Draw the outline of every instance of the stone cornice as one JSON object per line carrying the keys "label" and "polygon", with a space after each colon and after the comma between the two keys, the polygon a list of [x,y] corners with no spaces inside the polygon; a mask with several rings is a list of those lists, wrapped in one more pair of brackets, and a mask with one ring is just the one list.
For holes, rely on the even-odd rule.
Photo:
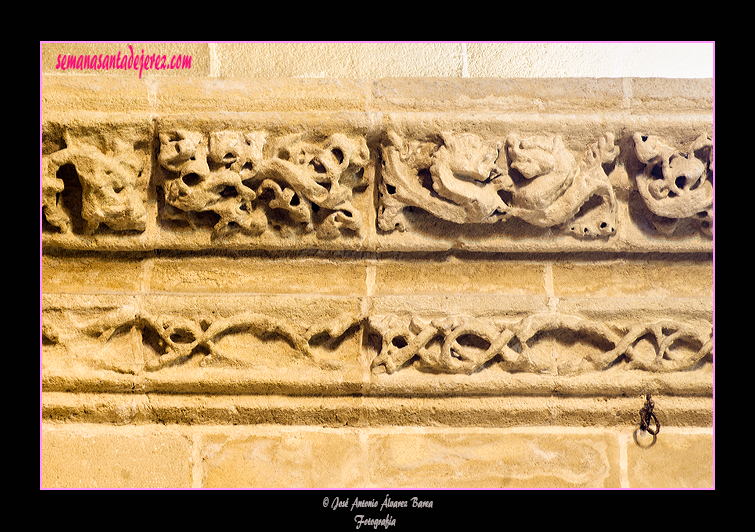
{"label": "stone cornice", "polygon": [[450,249],[491,252],[556,251],[656,252],[708,252],[712,250],[712,81],[704,80],[614,79],[497,80],[438,79],[320,80],[153,79],[148,81],[44,75],[42,103],[43,161],[43,245],[48,248],[138,251],[160,249],[435,251]]}

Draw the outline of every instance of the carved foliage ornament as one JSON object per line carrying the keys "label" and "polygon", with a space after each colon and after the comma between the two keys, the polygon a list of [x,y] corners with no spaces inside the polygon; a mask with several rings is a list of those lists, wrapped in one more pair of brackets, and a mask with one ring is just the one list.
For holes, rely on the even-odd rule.
{"label": "carved foliage ornament", "polygon": [[261,235],[268,227],[273,211],[287,215],[286,222],[291,230],[306,233],[316,232],[319,239],[337,238],[345,230],[360,233],[362,226],[361,215],[351,204],[354,188],[367,186],[365,167],[369,160],[369,152],[363,138],[352,139],[342,134],[335,134],[320,142],[309,141],[302,135],[293,135],[275,140],[269,148],[270,157],[262,155],[268,136],[263,132],[218,131],[208,134],[179,130],[160,133],[159,164],[171,173],[164,179],[165,214],[168,219],[186,221],[194,228],[202,213],[214,213],[213,236],[219,236],[240,231],[249,235]]}
{"label": "carved foliage ornament", "polygon": [[[147,211],[145,205],[148,178],[143,174],[146,156],[141,150],[134,149],[133,143],[128,143],[114,136],[105,142],[106,146],[96,146],[85,140],[78,139],[67,132],[64,137],[66,147],[43,158],[42,187],[42,199],[43,213],[48,223],[55,227],[63,234],[73,233],[79,216],[85,224],[81,232],[88,235],[92,234],[103,224],[116,231],[144,231],[147,224]],[[74,208],[72,200],[68,206],[63,199],[66,186],[80,190],[80,206]],[[68,178],[67,185],[64,178]]]}
{"label": "carved foliage ornament", "polygon": [[484,140],[473,134],[443,133],[438,140],[406,140],[390,130],[381,148],[383,171],[380,186],[381,202],[378,223],[383,231],[407,230],[407,220],[403,211],[407,207],[418,207],[438,218],[457,223],[494,223],[515,217],[538,227],[553,227],[562,225],[576,237],[607,237],[615,232],[616,201],[613,190],[602,166],[615,160],[620,150],[614,144],[614,136],[609,133],[587,148],[579,161],[566,149],[559,135],[542,135],[520,138],[513,133],[505,139]]}
{"label": "carved foliage ornament", "polygon": [[[148,176],[148,141],[120,131],[103,136],[64,133],[64,148],[43,156],[42,205],[47,228],[65,234],[91,235],[102,230],[144,232],[148,226],[148,186],[155,186],[163,201],[159,216],[165,228],[201,230],[209,224],[214,238],[239,233],[255,237],[273,229],[283,236],[313,234],[324,241],[348,235],[362,235],[365,216],[352,205],[354,194],[367,188],[370,152],[364,138],[337,133],[325,138],[303,133],[270,139],[264,131],[211,131],[161,130],[157,161],[162,171]],[[411,139],[388,130],[379,147],[382,159],[377,224],[385,232],[408,229],[407,209],[416,207],[435,217],[457,224],[494,224],[515,218],[537,227],[569,232],[579,238],[606,238],[616,234],[616,196],[603,167],[617,161],[619,150],[610,132],[586,148],[578,160],[557,134],[486,139],[471,133],[445,133],[433,138]],[[692,224],[702,233],[712,237],[713,211],[712,140],[703,133],[682,153],[657,136],[634,133],[632,151],[619,163],[628,169],[642,165],[633,177],[647,215],[658,233],[671,236],[679,226]]]}
{"label": "carved foliage ornament", "polygon": [[689,219],[698,225],[700,231],[712,237],[713,209],[712,140],[706,135],[701,135],[692,144],[688,152],[682,153],[667,145],[659,137],[642,135],[637,133],[633,136],[636,157],[644,165],[644,171],[636,176],[637,188],[645,204],[653,214],[652,221],[657,230],[664,234],[672,234],[682,220]]}

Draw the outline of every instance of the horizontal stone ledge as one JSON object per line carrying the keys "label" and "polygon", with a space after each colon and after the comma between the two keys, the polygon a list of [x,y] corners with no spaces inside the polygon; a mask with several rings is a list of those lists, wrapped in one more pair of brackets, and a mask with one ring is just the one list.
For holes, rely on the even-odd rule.
{"label": "horizontal stone ledge", "polygon": [[[377,97],[359,87],[355,101],[326,92],[338,82],[284,81],[210,81],[180,88],[167,80],[175,93],[167,107],[152,103],[133,112],[95,112],[97,98],[140,89],[99,80],[98,90],[79,90],[79,97],[91,103],[92,113],[76,113],[75,80],[53,79],[43,98],[43,248],[94,250],[306,250],[398,252],[458,250],[514,253],[568,251],[635,252],[711,252],[713,231],[712,112],[704,96],[706,83],[678,84],[657,81],[636,94],[662,103],[634,108],[634,83],[601,80],[481,83],[391,81],[382,83]],[[290,95],[297,102],[278,112],[251,113],[235,104],[224,107],[222,98],[255,101],[260,92],[273,99]],[[198,101],[208,102],[206,112],[180,106],[193,91]],[[161,81],[144,88],[150,102],[162,102]],[[534,102],[534,106],[495,107],[499,98]],[[419,87],[424,87],[427,105],[405,103],[420,98]],[[383,95],[402,104],[382,109]],[[601,90],[620,107],[602,105]],[[332,99],[326,110],[317,102]],[[696,111],[686,105],[696,100]]]}
{"label": "horizontal stone ledge", "polygon": [[392,375],[367,376],[368,368],[347,373],[340,371],[276,371],[267,367],[267,371],[247,371],[243,373],[223,370],[186,371],[179,375],[117,375],[112,372],[85,370],[45,370],[42,380],[44,392],[111,393],[147,393],[201,395],[207,394],[220,395],[266,396],[281,395],[296,397],[316,396],[329,397],[473,397],[477,396],[494,397],[540,396],[612,398],[647,393],[662,393],[680,397],[713,397],[712,373],[704,371],[672,374],[653,374],[638,371],[569,377],[525,374],[485,373],[474,375],[429,375],[411,371]]}
{"label": "horizontal stone ledge", "polygon": [[273,112],[346,110],[363,111],[420,110],[435,111],[482,109],[500,112],[574,112],[599,110],[603,112],[664,112],[668,113],[713,111],[713,79],[632,78],[555,78],[551,79],[517,78],[401,78],[369,79],[263,78],[157,78],[141,79],[117,76],[70,76],[44,74],[42,78],[42,113],[53,111],[140,112],[180,112],[193,113],[205,111],[242,112],[256,111]]}
{"label": "horizontal stone ledge", "polygon": [[[406,426],[497,427],[538,426],[639,426],[639,412],[644,403],[644,397],[606,398],[508,397],[430,398],[407,398],[240,396],[137,394],[80,394],[44,392],[42,398],[42,418],[44,422],[132,424],[160,424],[309,425],[332,427]],[[655,395],[655,412],[662,427],[712,427],[713,413],[713,397],[690,398]]]}

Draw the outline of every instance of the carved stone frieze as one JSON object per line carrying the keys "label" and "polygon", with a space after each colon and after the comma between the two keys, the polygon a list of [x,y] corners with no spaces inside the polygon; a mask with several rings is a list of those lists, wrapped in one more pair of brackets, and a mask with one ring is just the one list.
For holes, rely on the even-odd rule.
{"label": "carved stone frieze", "polygon": [[390,130],[381,146],[383,172],[379,187],[380,195],[379,227],[384,231],[407,230],[408,225],[402,211],[408,207],[417,207],[439,218],[459,224],[497,223],[516,217],[538,227],[560,227],[579,238],[607,237],[615,233],[616,201],[612,187],[601,165],[612,163],[620,153],[612,134],[608,133],[586,149],[579,160],[566,149],[560,135],[537,135],[520,138],[514,132],[503,139],[485,140],[474,134],[443,133],[435,140],[404,139]]}
{"label": "carved stone frieze", "polygon": [[[368,144],[369,134],[307,132],[275,134],[262,130],[159,127],[152,142],[148,131],[112,130],[112,136],[64,129],[59,145],[43,153],[42,204],[44,245],[88,249],[100,245],[109,249],[203,248],[226,244],[236,248],[303,248],[329,241],[331,246],[369,251],[396,249],[443,249],[466,241],[465,248],[487,251],[561,250],[706,251],[709,247],[713,221],[712,140],[702,133],[684,153],[657,136],[637,133],[619,138],[608,132],[584,148],[581,154],[566,148],[563,138],[556,134],[484,136],[473,133],[446,133],[410,136],[387,130],[378,143]],[[416,226],[421,215],[441,222],[433,233]]]}
{"label": "carved stone frieze", "polygon": [[[242,381],[237,386],[253,387],[256,383],[279,378],[278,386],[293,390],[316,375],[324,375],[331,386],[359,388],[368,372],[373,379],[385,373],[384,386],[398,373],[430,374],[441,386],[452,373],[476,383],[473,375],[525,375],[563,379],[610,371],[622,373],[690,375],[696,383],[705,381],[713,358],[711,322],[680,317],[658,318],[652,314],[618,322],[611,319],[554,311],[536,311],[510,316],[474,316],[467,314],[377,314],[366,311],[364,305],[348,298],[329,302],[321,299],[211,299],[201,296],[182,301],[179,297],[167,305],[156,297],[139,304],[135,299],[107,298],[80,306],[54,296],[43,309],[43,363],[47,386],[62,381],[75,388],[77,379],[97,374],[95,387],[118,384],[123,377],[140,378],[169,387],[176,377],[183,385],[199,389]],[[401,380],[404,393],[416,386]],[[304,319],[294,315],[300,308]],[[580,385],[589,390],[589,382]]]}
{"label": "carved stone frieze", "polygon": [[713,374],[713,143],[711,84],[703,80],[381,80],[136,78],[55,75],[43,79],[41,198],[41,378],[46,419],[58,421],[305,424],[316,426],[433,425],[486,426],[632,424],[643,394],[670,398],[686,416],[672,421],[680,426],[712,420]]}
{"label": "carved stone frieze", "polygon": [[[147,86],[103,81],[100,90],[84,94],[76,81],[47,78],[42,128],[42,229],[44,246],[93,250],[207,250],[225,246],[235,250],[339,249],[366,252],[463,250],[487,252],[577,251],[694,253],[712,251],[713,183],[712,109],[709,83],[594,80],[542,84],[523,80],[365,81],[352,84],[242,80],[233,86],[202,80],[193,96],[164,79]],[[133,107],[113,103],[124,89],[134,99]],[[676,91],[685,97],[665,99]]]}
{"label": "carved stone frieze", "polygon": [[[555,312],[533,313],[518,321],[483,319],[467,316],[450,316],[437,318],[384,316],[370,316],[369,325],[380,335],[381,345],[379,354],[372,362],[372,371],[393,373],[405,367],[413,366],[420,371],[435,373],[474,373],[494,366],[508,372],[559,375],[572,375],[602,371],[620,364],[624,370],[641,370],[653,372],[667,372],[686,371],[712,360],[712,329],[709,324],[693,324],[671,319],[652,321],[618,329],[596,320]],[[562,345],[554,351],[536,353],[534,346],[548,335],[567,337],[567,343],[583,342],[593,346],[586,355],[568,356],[569,345]]]}
{"label": "carved stone frieze", "polygon": [[351,138],[343,134],[334,134],[322,141],[308,139],[306,135],[293,135],[270,139],[264,131],[212,131],[209,135],[194,131],[160,131],[159,165],[168,172],[159,183],[163,190],[165,207],[161,215],[165,221],[183,221],[195,230],[202,224],[211,224],[214,238],[238,232],[255,237],[275,227],[284,235],[315,233],[319,239],[332,240],[345,233],[359,235],[363,229],[363,215],[351,204],[354,188],[366,188],[365,166],[369,160],[369,152],[364,138]]}
{"label": "carved stone frieze", "polygon": [[668,145],[658,136],[635,133],[633,137],[636,158],[644,165],[643,171],[636,175],[637,187],[641,197],[650,212],[651,222],[658,231],[665,235],[672,235],[681,222],[688,220],[695,224],[702,233],[712,237],[713,223],[713,174],[711,166],[713,145],[710,136],[702,134],[692,144],[687,152],[681,152]]}
{"label": "carved stone frieze", "polygon": [[306,362],[315,367],[322,365],[335,369],[340,367],[337,361],[324,361],[314,354],[322,347],[327,351],[335,349],[349,330],[359,326],[361,319],[357,311],[344,311],[334,316],[324,316],[320,322],[312,317],[312,324],[280,317],[280,311],[258,308],[250,310],[228,309],[221,313],[211,310],[212,304],[198,315],[185,311],[180,304],[175,309],[163,308],[143,309],[133,301],[99,305],[93,309],[70,308],[66,305],[51,304],[44,310],[42,332],[44,349],[50,352],[48,360],[50,369],[65,365],[65,360],[71,357],[91,369],[134,375],[184,367],[191,368],[217,368],[244,371],[260,365],[259,356],[255,357],[255,350],[266,351],[273,364],[279,368]]}

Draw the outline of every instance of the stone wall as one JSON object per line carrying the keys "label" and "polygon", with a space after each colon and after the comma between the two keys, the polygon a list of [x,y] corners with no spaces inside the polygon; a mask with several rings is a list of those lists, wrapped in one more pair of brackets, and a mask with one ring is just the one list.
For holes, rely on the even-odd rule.
{"label": "stone wall", "polygon": [[[153,76],[56,72],[54,46],[43,59],[42,100],[41,227],[42,487],[462,488],[467,487],[713,487],[713,101],[711,79],[579,78],[527,79],[429,77],[397,78]],[[649,432],[638,430],[648,393],[655,404]]]}

